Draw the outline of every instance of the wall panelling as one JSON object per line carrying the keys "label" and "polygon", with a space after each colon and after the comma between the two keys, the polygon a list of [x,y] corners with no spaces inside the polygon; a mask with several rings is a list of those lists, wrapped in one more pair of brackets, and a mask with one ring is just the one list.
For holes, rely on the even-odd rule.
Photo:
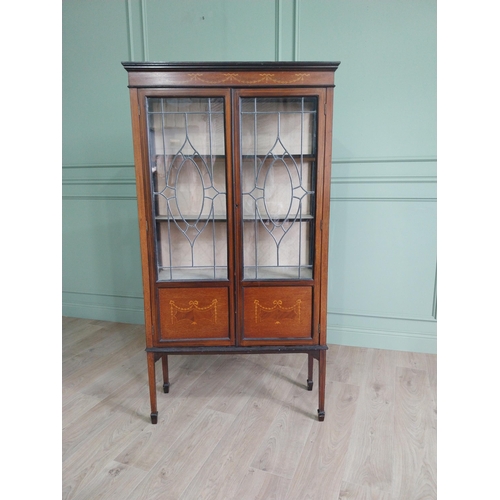
{"label": "wall panelling", "polygon": [[328,341],[333,343],[427,352],[436,351],[436,174],[436,2],[431,0],[212,0],[106,0],[64,0],[63,7],[63,311],[65,315],[135,323],[143,322],[142,294],[132,145],[126,73],[119,62],[127,60],[205,61],[222,60],[341,60],[337,74],[331,194],[330,286],[328,304]]}

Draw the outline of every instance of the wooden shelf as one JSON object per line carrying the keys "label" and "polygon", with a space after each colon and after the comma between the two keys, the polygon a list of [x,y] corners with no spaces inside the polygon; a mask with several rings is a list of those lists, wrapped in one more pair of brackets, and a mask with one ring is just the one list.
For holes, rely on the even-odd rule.
{"label": "wooden shelf", "polygon": [[253,155],[255,154],[242,154],[241,157],[242,161],[253,159],[255,158],[262,159],[268,158],[269,160],[276,159],[283,159],[281,158],[288,159],[293,158],[294,160],[301,159],[301,158],[305,160],[312,161],[316,161],[316,155],[308,154],[297,154],[293,153],[291,154],[281,155],[259,154]]}
{"label": "wooden shelf", "polygon": [[188,281],[197,280],[228,280],[228,271],[227,267],[201,267],[176,267],[170,268],[160,269],[158,275],[158,281],[168,281],[172,280],[179,281],[190,280]]}
{"label": "wooden shelf", "polygon": [[191,221],[208,221],[223,222],[227,222],[227,215],[216,215],[213,217],[199,217],[194,215],[190,215],[183,217],[178,216],[156,215],[155,220],[159,222],[165,222],[172,221],[170,222],[178,221],[176,222]]}
{"label": "wooden shelf", "polygon": [[[249,281],[256,280],[260,280],[264,279],[269,280],[312,279],[313,277],[312,267],[310,266],[266,266],[258,266],[257,271],[257,277],[256,274],[256,270],[255,266],[244,266],[244,279]],[[299,275],[299,270],[300,272],[300,278]]]}
{"label": "wooden shelf", "polygon": [[249,222],[251,223],[256,221],[269,222],[274,221],[278,221],[282,222],[286,220],[290,221],[299,222],[306,222],[314,220],[314,216],[309,214],[299,217],[295,218],[291,217],[291,218],[283,214],[281,214],[276,217],[270,218],[258,218],[246,216],[243,217],[243,222]]}

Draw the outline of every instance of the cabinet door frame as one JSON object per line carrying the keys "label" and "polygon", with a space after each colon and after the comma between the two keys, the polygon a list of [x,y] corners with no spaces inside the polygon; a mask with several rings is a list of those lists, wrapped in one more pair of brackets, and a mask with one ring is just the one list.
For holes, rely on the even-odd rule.
{"label": "cabinet door frame", "polygon": [[[327,253],[321,250],[325,242],[323,236],[323,220],[329,218],[325,211],[329,200],[324,200],[324,196],[329,195],[330,165],[325,165],[325,158],[330,147],[326,143],[331,140],[331,132],[326,129],[327,107],[327,89],[323,87],[274,87],[272,88],[243,88],[233,89],[232,107],[234,132],[233,139],[234,191],[235,213],[235,256],[237,264],[235,269],[237,314],[236,327],[237,334],[236,343],[241,346],[274,345],[316,345],[326,338],[324,331],[326,327],[326,315],[321,305],[327,303],[321,299],[326,290],[326,265],[323,261]],[[313,97],[318,98],[317,115],[317,134],[314,239],[313,275],[311,279],[264,279],[254,280],[244,279],[243,258],[243,202],[242,195],[240,127],[240,98],[260,98]],[[253,338],[245,337],[244,324],[244,299],[245,289],[260,287],[300,287],[311,286],[312,292],[311,337],[299,337]],[[326,181],[328,188],[324,188]]]}
{"label": "cabinet door frame", "polygon": [[[140,146],[140,158],[135,158],[139,211],[141,234],[141,254],[143,269],[147,269],[147,273],[143,273],[143,286],[145,297],[150,296],[151,310],[145,315],[147,347],[165,347],[178,345],[195,346],[215,345],[226,346],[235,344],[234,297],[234,269],[235,265],[234,246],[234,207],[232,165],[232,157],[231,93],[229,88],[183,88],[141,88],[137,90],[137,108],[139,120],[134,126],[139,126]],[[226,193],[227,233],[227,264],[228,272],[227,279],[198,280],[180,280],[158,281],[157,276],[156,234],[151,187],[147,109],[146,103],[148,98],[177,98],[209,98],[224,98],[224,122]],[[161,317],[159,291],[165,288],[187,289],[202,288],[208,289],[225,286],[228,290],[228,321],[229,329],[227,337],[217,339],[211,338],[179,338],[165,339],[161,333]]]}

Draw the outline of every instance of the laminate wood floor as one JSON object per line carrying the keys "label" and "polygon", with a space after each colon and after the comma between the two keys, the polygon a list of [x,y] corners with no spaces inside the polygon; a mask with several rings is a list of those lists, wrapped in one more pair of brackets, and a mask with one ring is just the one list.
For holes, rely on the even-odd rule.
{"label": "laminate wood floor", "polygon": [[326,417],[324,422],[317,421],[317,365],[315,361],[315,384],[312,391],[306,391],[307,354],[256,355],[170,356],[170,394],[162,393],[161,366],[157,363],[159,424],[151,425],[143,326],[63,317],[62,498],[78,500],[195,499],[399,500],[436,499],[436,355],[330,345],[327,354]]}

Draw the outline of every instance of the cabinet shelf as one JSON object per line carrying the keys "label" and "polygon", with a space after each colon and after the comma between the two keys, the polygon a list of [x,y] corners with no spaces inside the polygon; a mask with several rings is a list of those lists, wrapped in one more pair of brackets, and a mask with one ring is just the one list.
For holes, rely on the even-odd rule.
{"label": "cabinet shelf", "polygon": [[187,215],[182,217],[178,216],[156,215],[155,220],[159,222],[175,222],[173,221],[182,222],[184,221],[189,222],[198,221],[202,222],[207,221],[223,222],[227,222],[227,215],[216,215],[212,217],[201,216],[195,215]]}
{"label": "cabinet shelf", "polygon": [[176,267],[160,268],[158,272],[158,281],[182,281],[205,280],[228,280],[228,273],[227,266],[207,267],[209,266],[189,267]]}
{"label": "cabinet shelf", "polygon": [[295,160],[303,159],[309,161],[316,161],[316,155],[312,154],[289,153],[283,154],[275,154],[277,155],[262,153],[256,154],[242,154],[241,156],[242,160],[250,160],[256,158],[262,160],[266,158],[270,161],[274,159],[278,159],[285,158],[285,159],[292,158]]}
{"label": "cabinet shelf", "polygon": [[275,217],[252,217],[247,215],[243,216],[243,222],[247,222],[251,223],[257,221],[261,221],[265,223],[273,221],[276,222],[282,222],[286,221],[295,222],[303,222],[310,221],[314,220],[314,216],[310,214],[306,214],[301,216],[294,217],[290,217],[285,214],[280,214]]}
{"label": "cabinet shelf", "polygon": [[[214,166],[219,166],[219,168],[224,168],[224,162],[227,158],[225,154],[221,153],[215,153],[197,152],[197,154],[187,154],[183,156],[186,158],[195,161],[201,161],[206,158],[211,158],[214,162]],[[170,153],[164,153],[160,151],[155,153],[154,157],[155,159],[155,164],[163,160],[165,156],[172,158],[178,155],[178,152]],[[153,163],[153,171],[156,171],[156,167]]]}
{"label": "cabinet shelf", "polygon": [[313,277],[312,266],[244,266],[244,279],[249,281],[258,279],[259,280],[265,279],[268,280],[279,280],[302,279],[312,279]]}
{"label": "cabinet shelf", "polygon": [[[309,214],[304,214],[299,217],[287,217],[286,214],[280,214],[275,217],[258,217],[244,216],[241,220],[245,223],[264,222],[264,223],[273,221],[276,222],[282,222],[287,221],[302,222],[311,221],[315,219],[313,215]],[[194,215],[190,215],[182,217],[158,215],[156,215],[155,220],[159,222],[182,222],[184,221],[189,222],[198,221],[203,222],[208,221],[223,222],[227,222],[227,216],[223,215],[216,215],[213,217],[199,217]]]}

